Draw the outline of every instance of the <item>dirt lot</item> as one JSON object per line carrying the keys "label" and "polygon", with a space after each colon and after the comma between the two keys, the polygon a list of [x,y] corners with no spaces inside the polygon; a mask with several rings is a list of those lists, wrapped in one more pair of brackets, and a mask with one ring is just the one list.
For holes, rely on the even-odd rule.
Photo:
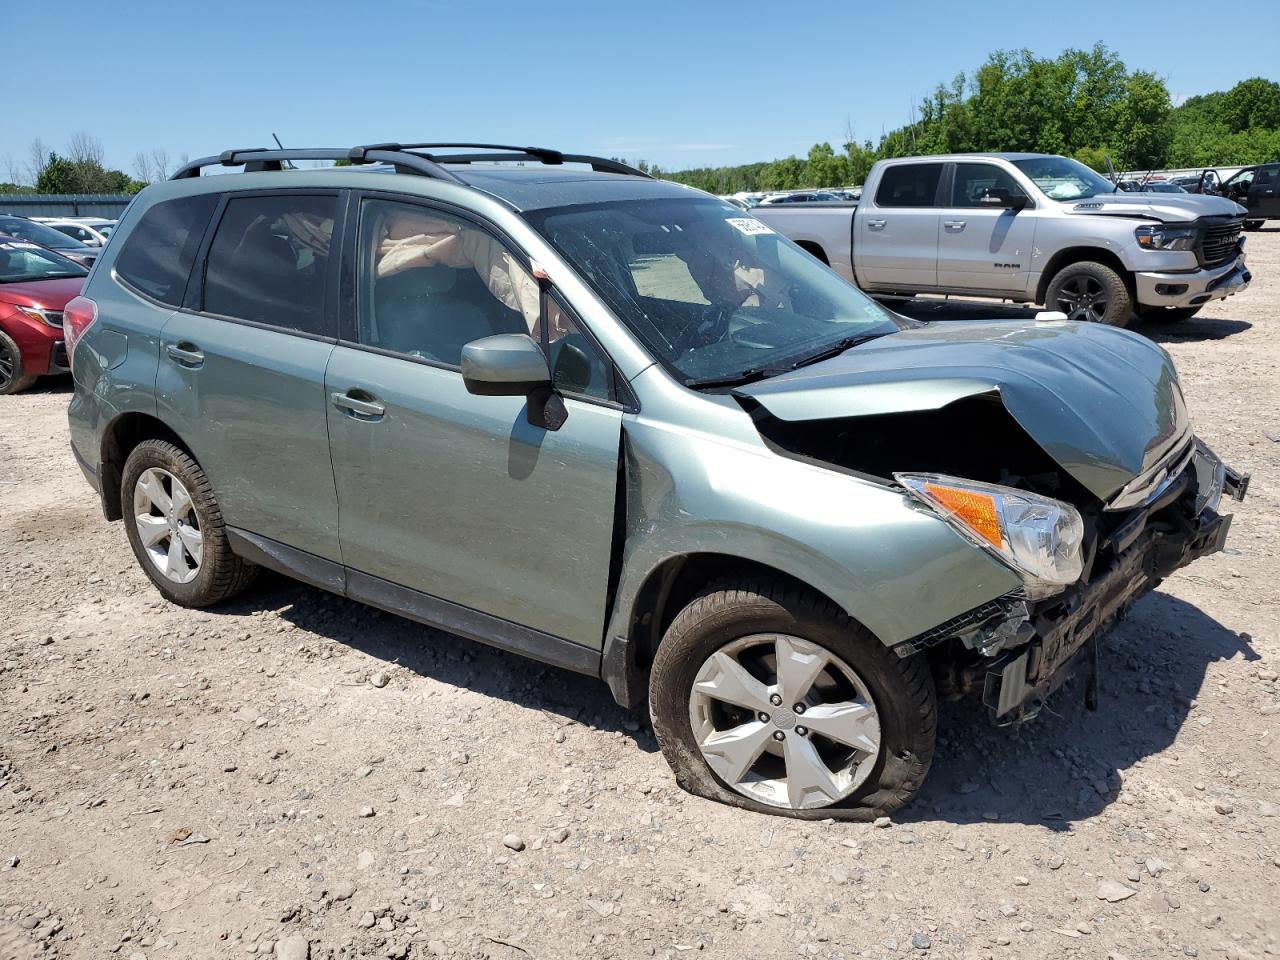
{"label": "dirt lot", "polygon": [[673,784],[647,724],[614,706],[603,685],[431,631],[275,577],[216,611],[191,612],[163,603],[135,565],[120,525],[105,523],[67,448],[66,382],[0,401],[0,960],[14,956],[187,958],[236,956],[538,958],[708,955],[727,958],[832,957],[1256,957],[1280,953],[1280,558],[1280,230],[1250,236],[1255,287],[1176,330],[1149,330],[1175,354],[1199,431],[1231,464],[1254,473],[1250,499],[1238,507],[1229,550],[1173,577],[1110,636],[1100,713],[1085,712],[1078,684],[1067,687],[1034,725],[995,730],[976,706],[944,707],[939,754],[923,796],[889,826],[803,823],[746,814],[683,795]]}

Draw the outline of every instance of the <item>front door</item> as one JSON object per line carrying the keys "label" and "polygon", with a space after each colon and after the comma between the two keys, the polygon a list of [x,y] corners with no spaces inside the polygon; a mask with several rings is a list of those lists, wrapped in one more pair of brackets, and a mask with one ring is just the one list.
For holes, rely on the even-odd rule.
{"label": "front door", "polygon": [[[355,254],[353,316],[329,363],[326,385],[333,468],[338,490],[342,555],[347,569],[592,649],[601,648],[612,546],[622,412],[611,400],[610,366],[549,295],[543,298],[522,260],[480,223],[408,201],[367,198],[362,200]],[[459,368],[462,345],[485,335],[530,332],[558,358],[569,341],[578,347],[557,375],[569,417],[558,431],[529,424],[525,398],[474,396],[466,391]]]}
{"label": "front door", "polygon": [[1248,192],[1247,198],[1248,216],[1257,219],[1280,219],[1280,166],[1269,165],[1258,168]]}
{"label": "front door", "polygon": [[282,193],[231,196],[220,214],[207,255],[186,307],[173,314],[162,328],[156,392],[161,417],[185,439],[211,481],[227,524],[338,563],[337,499],[329,456],[324,373],[335,342],[336,320],[327,292],[333,278],[329,250],[338,202],[337,194]]}
{"label": "front door", "polygon": [[879,290],[904,290],[928,289],[937,286],[939,210],[937,204],[937,194],[944,163],[906,163],[886,165],[873,198],[864,196],[855,214],[854,258],[857,278],[862,285]]}
{"label": "front door", "polygon": [[1030,277],[1036,220],[1033,209],[1025,208],[1020,211],[983,202],[985,198],[1025,197],[1025,192],[1007,171],[997,165],[983,162],[955,163],[948,206],[940,209],[938,264],[938,284],[945,289],[1015,296],[1026,294]]}

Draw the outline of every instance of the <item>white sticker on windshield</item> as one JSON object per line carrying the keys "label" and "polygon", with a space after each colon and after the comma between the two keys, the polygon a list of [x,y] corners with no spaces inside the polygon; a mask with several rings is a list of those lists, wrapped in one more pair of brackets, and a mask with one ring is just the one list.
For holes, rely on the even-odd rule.
{"label": "white sticker on windshield", "polygon": [[754,218],[746,217],[742,218],[726,218],[728,223],[745,235],[749,236],[771,234],[775,232],[772,229],[762,222]]}

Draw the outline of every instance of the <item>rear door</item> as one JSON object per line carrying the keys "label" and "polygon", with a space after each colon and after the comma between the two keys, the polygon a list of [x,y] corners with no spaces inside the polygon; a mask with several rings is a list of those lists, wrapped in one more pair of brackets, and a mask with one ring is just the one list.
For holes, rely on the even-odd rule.
{"label": "rear door", "polygon": [[281,191],[230,194],[222,200],[182,308],[162,327],[156,391],[160,417],[185,439],[210,479],[227,524],[339,563],[337,495],[329,455],[324,372],[336,340],[335,291],[337,258],[329,255],[339,208],[339,192]]}
{"label": "rear door", "polygon": [[[613,401],[612,366],[551,295],[541,295],[523,256],[490,226],[459,212],[395,197],[364,197],[344,276],[355,278],[351,297],[343,295],[343,332],[327,372],[328,425],[340,507],[340,537],[350,596],[394,607],[428,621],[456,624],[463,633],[473,611],[539,632],[523,649],[536,655],[555,639],[571,641],[558,657],[572,665],[576,650],[601,649],[614,529],[622,407]],[[474,396],[465,388],[459,366],[463,344],[498,333],[531,333],[549,353],[568,415],[560,430],[530,424],[525,397]],[[490,628],[470,632],[490,640],[496,631]]]}
{"label": "rear door", "polygon": [[855,215],[856,235],[854,242],[856,272],[860,284],[878,289],[899,290],[929,289],[937,286],[938,236],[939,212],[937,197],[945,164],[939,162],[889,164],[884,169],[874,197],[864,196]]}
{"label": "rear door", "polygon": [[[1031,202],[1012,175],[998,164],[975,161],[951,164],[947,203],[940,211],[938,261],[938,285],[944,289],[1017,296],[1025,294],[1029,283],[1032,250],[1037,220]],[[1027,206],[1019,212],[1007,207],[984,204],[983,198],[1014,197],[1026,198]]]}

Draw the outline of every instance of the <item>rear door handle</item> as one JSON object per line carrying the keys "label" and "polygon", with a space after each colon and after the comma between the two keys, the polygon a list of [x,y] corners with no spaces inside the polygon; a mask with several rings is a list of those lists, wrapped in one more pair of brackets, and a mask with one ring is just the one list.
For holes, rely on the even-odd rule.
{"label": "rear door handle", "polygon": [[946,229],[960,231],[958,230],[963,230],[967,223],[967,221],[959,220],[952,220],[948,221],[944,221],[944,226]]}
{"label": "rear door handle", "polygon": [[[339,409],[343,410],[356,419],[375,421],[379,420],[385,415],[386,409],[384,405],[365,392],[352,390],[347,393],[331,393],[331,402]],[[356,392],[361,395],[353,396]]]}
{"label": "rear door handle", "polygon": [[886,219],[870,219],[866,220],[869,230],[878,230],[883,229],[886,224]]}
{"label": "rear door handle", "polygon": [[195,344],[185,341],[167,344],[165,349],[168,356],[180,365],[190,368],[199,368],[203,363],[205,358],[203,353]]}

